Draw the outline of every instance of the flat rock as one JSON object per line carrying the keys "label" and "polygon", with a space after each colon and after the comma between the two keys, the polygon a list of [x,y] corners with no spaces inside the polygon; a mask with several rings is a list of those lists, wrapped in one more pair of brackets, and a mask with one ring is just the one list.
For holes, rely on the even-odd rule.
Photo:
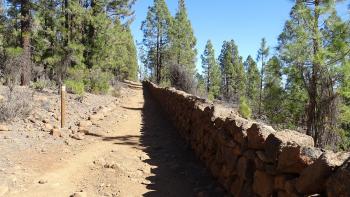
{"label": "flat rock", "polygon": [[81,127],[87,128],[88,127],[92,126],[92,122],[91,121],[83,120],[79,122],[78,126]]}
{"label": "flat rock", "polygon": [[78,129],[78,132],[81,133],[88,134],[89,132],[89,130],[85,127],[80,126]]}
{"label": "flat rock", "polygon": [[84,135],[85,134],[79,133],[74,133],[76,134],[71,134],[70,137],[76,140],[83,140],[85,138]]}

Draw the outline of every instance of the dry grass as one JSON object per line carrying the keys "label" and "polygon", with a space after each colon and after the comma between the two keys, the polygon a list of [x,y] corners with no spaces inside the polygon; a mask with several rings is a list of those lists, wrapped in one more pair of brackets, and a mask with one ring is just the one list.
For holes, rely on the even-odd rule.
{"label": "dry grass", "polygon": [[123,86],[122,83],[116,80],[113,82],[113,89],[111,91],[111,95],[114,97],[119,98],[121,95],[121,90]]}
{"label": "dry grass", "polygon": [[15,91],[10,91],[6,96],[4,100],[0,102],[0,122],[8,122],[16,118],[24,118],[28,117],[33,108],[31,103],[30,102],[31,95],[28,93],[21,92],[17,91],[13,90]]}

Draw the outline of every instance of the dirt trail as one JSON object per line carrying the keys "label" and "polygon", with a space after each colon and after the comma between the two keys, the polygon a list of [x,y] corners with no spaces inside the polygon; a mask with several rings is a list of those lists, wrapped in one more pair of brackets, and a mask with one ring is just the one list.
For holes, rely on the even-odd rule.
{"label": "dirt trail", "polygon": [[89,137],[93,142],[74,152],[70,158],[51,163],[52,166],[40,175],[34,178],[34,183],[20,191],[13,191],[5,196],[26,196],[30,197],[51,196],[69,196],[74,193],[82,190],[89,196],[216,196],[223,196],[224,192],[211,178],[208,173],[195,157],[164,116],[154,101],[142,90],[133,84],[133,96],[127,99],[118,107],[111,112],[105,119],[100,122],[100,127],[90,132]]}

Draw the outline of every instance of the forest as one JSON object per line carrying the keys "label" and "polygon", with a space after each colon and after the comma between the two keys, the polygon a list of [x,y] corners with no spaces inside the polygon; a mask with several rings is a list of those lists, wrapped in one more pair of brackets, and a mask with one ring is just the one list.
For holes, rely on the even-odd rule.
{"label": "forest", "polygon": [[133,13],[131,7],[135,0],[113,0],[109,1],[91,0],[82,1],[56,0],[9,0],[0,2],[0,71],[5,84],[12,84],[29,85],[40,88],[53,84],[65,83],[72,93],[82,94],[86,91],[96,93],[106,93],[111,80],[131,79],[136,81],[138,68],[136,47],[129,26],[132,21]]}
{"label": "forest", "polygon": [[[278,38],[278,46],[269,46],[265,38],[261,38],[260,49],[245,59],[240,55],[238,46],[234,39],[223,41],[221,51],[215,52],[212,42],[209,37],[204,51],[196,51],[197,41],[188,14],[185,0],[179,0],[176,15],[171,14],[165,0],[154,0],[140,28],[143,33],[142,42],[136,45],[130,28],[135,16],[133,7],[135,0],[7,0],[0,3],[0,82],[10,87],[15,85],[28,86],[40,89],[49,86],[65,84],[70,92],[81,95],[87,92],[98,94],[106,94],[111,86],[124,79],[135,80],[150,80],[162,86],[171,86],[216,102],[223,102],[230,106],[235,107],[243,117],[258,120],[282,129],[294,129],[312,136],[317,146],[345,150],[350,149],[350,18],[344,19],[338,15],[336,7],[338,1],[330,0],[296,0],[283,29]],[[202,68],[197,70],[196,61],[201,61]],[[272,49],[276,49],[276,53],[271,53]]]}
{"label": "forest", "polygon": [[[140,51],[140,57],[144,66],[140,72],[142,78],[148,78],[162,86],[172,86],[190,93],[216,101],[220,100],[236,108],[243,117],[255,119],[273,125],[278,128],[294,129],[312,136],[316,145],[321,147],[346,150],[350,149],[350,20],[341,18],[337,13],[336,4],[341,1],[327,0],[301,0],[293,1],[294,5],[290,11],[290,16],[278,38],[278,46],[274,46],[269,46],[265,38],[261,39],[260,47],[256,54],[249,55],[245,61],[241,56],[237,45],[233,39],[224,41],[218,59],[216,57],[213,45],[209,37],[204,52],[198,52],[196,48],[196,40],[192,26],[188,16],[184,0],[179,0],[176,15],[172,16],[164,0],[154,0],[141,27],[144,37]],[[201,53],[200,58],[203,72],[199,74],[196,68],[197,53]],[[272,55],[271,50],[275,47],[277,52]]]}

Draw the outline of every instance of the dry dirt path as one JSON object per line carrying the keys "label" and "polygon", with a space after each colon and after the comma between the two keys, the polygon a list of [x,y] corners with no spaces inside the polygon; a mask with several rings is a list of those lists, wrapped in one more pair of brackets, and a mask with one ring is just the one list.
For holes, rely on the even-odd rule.
{"label": "dry dirt path", "polygon": [[157,105],[142,89],[136,87],[133,91],[133,96],[127,99],[118,107],[111,112],[105,119],[100,122],[100,127],[91,132],[88,137],[94,142],[84,146],[72,154],[69,158],[51,163],[51,167],[40,175],[34,178],[35,182],[21,191],[14,191],[5,196],[25,196],[30,197],[51,196],[66,197],[82,190],[88,196],[225,196],[222,190],[215,182],[178,135]]}

